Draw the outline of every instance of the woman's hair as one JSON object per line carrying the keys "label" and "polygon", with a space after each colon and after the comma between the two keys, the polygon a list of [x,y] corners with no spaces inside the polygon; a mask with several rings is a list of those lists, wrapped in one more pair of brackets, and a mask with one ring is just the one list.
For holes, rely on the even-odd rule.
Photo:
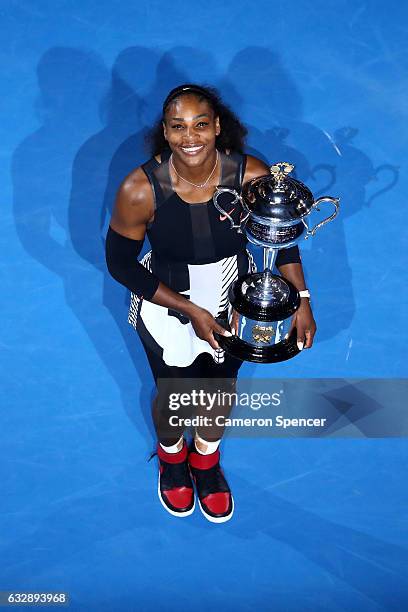
{"label": "woman's hair", "polygon": [[216,89],[210,87],[191,84],[185,84],[172,89],[163,103],[162,116],[148,133],[146,137],[146,142],[152,155],[159,155],[169,146],[164,136],[162,123],[165,119],[166,110],[173,101],[183,95],[193,94],[201,100],[206,100],[214,112],[214,116],[218,116],[220,121],[221,130],[220,134],[216,137],[216,148],[221,151],[229,150],[243,152],[247,130],[230,108],[221,101],[220,95]]}

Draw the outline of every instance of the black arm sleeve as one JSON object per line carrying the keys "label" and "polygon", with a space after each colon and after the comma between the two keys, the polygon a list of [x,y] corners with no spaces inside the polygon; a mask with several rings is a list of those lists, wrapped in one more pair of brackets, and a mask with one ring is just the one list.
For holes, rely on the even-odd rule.
{"label": "black arm sleeve", "polygon": [[300,253],[297,245],[284,249],[279,250],[275,263],[278,268],[283,265],[291,263],[301,263]]}
{"label": "black arm sleeve", "polygon": [[160,280],[152,273],[136,260],[143,246],[143,240],[136,240],[125,237],[115,231],[109,226],[106,238],[106,251],[105,249],[107,267],[111,276],[138,296],[150,301],[158,287]]}

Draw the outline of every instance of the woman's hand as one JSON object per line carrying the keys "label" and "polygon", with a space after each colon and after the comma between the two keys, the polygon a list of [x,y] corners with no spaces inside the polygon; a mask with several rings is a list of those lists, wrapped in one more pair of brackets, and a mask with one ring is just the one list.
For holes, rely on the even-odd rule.
{"label": "woman's hand", "polygon": [[231,333],[226,330],[220,325],[217,322],[210,312],[202,308],[198,307],[188,314],[193,328],[198,338],[207,341],[213,349],[219,349],[219,345],[215,339],[213,333],[215,332],[221,335],[227,336],[231,336]]}
{"label": "woman's hand", "polygon": [[290,329],[288,333],[289,336],[294,326],[296,327],[297,333],[297,342],[299,350],[311,348],[313,343],[314,336],[317,329],[308,298],[302,298],[300,307],[295,313],[292,319]]}

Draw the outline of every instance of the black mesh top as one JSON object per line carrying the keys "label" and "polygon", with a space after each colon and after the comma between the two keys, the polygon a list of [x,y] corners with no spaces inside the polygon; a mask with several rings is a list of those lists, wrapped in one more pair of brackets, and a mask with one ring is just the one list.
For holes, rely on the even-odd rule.
{"label": "black mesh top", "polygon": [[[247,240],[245,236],[230,228],[230,222],[218,212],[211,200],[201,203],[187,203],[173,190],[169,170],[170,151],[166,151],[162,156],[162,163],[157,162],[154,157],[142,166],[151,183],[155,198],[155,219],[146,230],[153,251],[157,257],[178,263],[201,264],[215,262],[245,250]],[[228,155],[220,153],[222,173],[221,184],[239,190],[245,170],[246,156],[236,153]],[[242,212],[240,205],[228,205],[234,198],[227,193],[222,203],[228,212],[233,208],[232,216],[237,223]]]}

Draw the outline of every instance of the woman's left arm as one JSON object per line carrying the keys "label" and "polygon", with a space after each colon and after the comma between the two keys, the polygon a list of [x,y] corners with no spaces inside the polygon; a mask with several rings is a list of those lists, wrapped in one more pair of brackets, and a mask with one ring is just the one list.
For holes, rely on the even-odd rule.
{"label": "woman's left arm", "polygon": [[[297,341],[299,349],[306,348],[311,348],[317,327],[315,322],[310,304],[309,298],[301,298],[301,303],[299,308],[295,313],[291,322],[291,331],[296,325],[297,335]],[[288,280],[300,291],[306,289],[302,265],[299,261],[295,263],[285,263],[281,265],[277,264],[277,267],[281,275]],[[245,173],[243,183],[262,175],[269,174],[269,167],[261,160],[252,156],[248,155]]]}

